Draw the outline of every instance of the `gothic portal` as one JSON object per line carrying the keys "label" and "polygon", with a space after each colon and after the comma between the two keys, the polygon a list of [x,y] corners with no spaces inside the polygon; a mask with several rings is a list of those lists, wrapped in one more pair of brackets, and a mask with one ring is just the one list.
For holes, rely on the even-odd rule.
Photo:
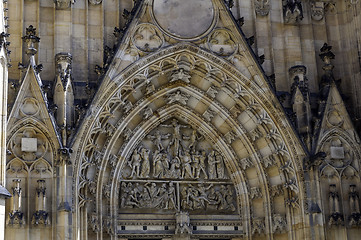
{"label": "gothic portal", "polygon": [[[331,2],[279,1],[280,6],[269,1],[179,0],[112,1],[100,0],[38,0],[21,0],[27,25],[15,50],[22,54],[18,72],[20,81],[13,80],[15,69],[9,73],[9,86],[6,155],[3,165],[7,188],[12,196],[6,202],[6,239],[209,239],[356,239],[360,232],[361,217],[359,193],[361,187],[359,173],[361,155],[360,140],[340,91],[340,82],[334,72],[339,66],[333,64],[335,57],[332,47],[323,41],[316,60],[313,50],[313,66],[305,57],[308,41],[294,36],[299,31],[325,23],[326,29],[334,23],[324,11],[333,11]],[[245,37],[247,22],[244,18],[237,18],[235,11],[243,12],[248,20],[259,27],[268,26],[255,37]],[[353,114],[357,116],[359,109],[359,86],[351,94],[355,108]],[[285,37],[284,46],[274,37],[270,46],[267,37],[281,30]],[[350,81],[360,82],[361,78],[356,73]],[[9,3],[8,10],[17,13],[15,5]],[[122,14],[124,19],[115,25],[113,21]],[[360,4],[351,2],[348,7],[360,8]],[[39,14],[28,14],[31,8]],[[114,38],[108,37],[114,27]],[[113,41],[114,47],[104,45]],[[356,13],[354,22],[361,19]]]}

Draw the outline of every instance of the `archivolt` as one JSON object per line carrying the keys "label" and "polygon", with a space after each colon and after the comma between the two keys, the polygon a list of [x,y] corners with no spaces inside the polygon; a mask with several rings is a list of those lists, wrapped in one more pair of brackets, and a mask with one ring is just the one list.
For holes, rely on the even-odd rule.
{"label": "archivolt", "polygon": [[[304,195],[302,183],[302,158],[305,154],[290,124],[286,121],[286,117],[266,81],[260,78],[261,74],[253,76],[253,81],[246,78],[226,61],[191,45],[177,45],[146,57],[130,67],[110,82],[105,81],[97,97],[91,107],[92,113],[82,127],[75,158],[74,180],[75,186],[75,203],[76,211],[90,199],[95,200],[97,221],[102,222],[101,218],[110,212],[113,230],[114,229],[118,202],[119,180],[122,166],[140,140],[156,126],[172,116],[193,122],[222,152],[226,158],[227,167],[237,190],[238,200],[242,207],[242,217],[246,232],[251,233],[251,218],[257,218],[257,212],[252,207],[252,200],[246,197],[251,188],[261,188],[266,204],[263,218],[268,231],[272,233],[272,214],[276,213],[271,203],[274,197],[281,193],[274,193],[274,189],[285,188],[284,200],[293,207],[298,206],[300,210],[284,210],[289,222],[295,212],[302,216]],[[179,80],[172,83],[163,83],[172,70],[179,67],[183,55],[191,55],[186,61],[193,61],[187,66],[194,66],[192,78],[197,78],[188,83]],[[167,104],[164,100],[167,93],[179,90],[196,99],[194,104]],[[104,209],[102,202],[107,201],[102,192],[107,181],[110,185],[110,205],[108,210]],[[157,90],[148,95],[142,94],[142,87],[152,81],[157,82]],[[208,122],[203,116],[209,109],[221,120]],[[221,97],[211,97],[207,92],[211,86],[218,87]],[[147,108],[152,108],[152,116],[142,121],[142,111]],[[255,179],[248,179],[255,170],[258,184],[255,184]],[[121,146],[119,152],[114,152],[115,146]],[[173,67],[168,66],[164,67],[165,62],[172,63]],[[277,169],[278,175],[268,169]],[[150,77],[148,69],[153,69]]]}

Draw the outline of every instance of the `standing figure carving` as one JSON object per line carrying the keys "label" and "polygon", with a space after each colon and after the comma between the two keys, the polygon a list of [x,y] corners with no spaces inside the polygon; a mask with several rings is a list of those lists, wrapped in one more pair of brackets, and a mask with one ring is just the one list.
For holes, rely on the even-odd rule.
{"label": "standing figure carving", "polygon": [[140,154],[143,160],[142,165],[142,167],[140,175],[143,178],[149,178],[150,168],[150,151],[148,149],[144,148],[142,148],[141,153],[142,154]]}
{"label": "standing figure carving", "polygon": [[132,169],[131,171],[130,178],[131,178],[135,177],[133,176],[140,177],[140,172],[141,162],[142,160],[138,150],[136,148],[133,152],[133,154],[130,161],[128,161],[128,164],[131,169]]}
{"label": "standing figure carving", "polygon": [[167,152],[169,152],[169,148],[172,146],[174,147],[173,150],[173,156],[178,156],[180,147],[181,145],[182,135],[180,131],[181,128],[186,128],[187,126],[179,124],[177,120],[175,119],[173,119],[170,125],[160,125],[163,127],[173,128],[173,133],[169,144],[168,147]]}
{"label": "standing figure carving", "polygon": [[216,157],[216,161],[217,175],[218,179],[224,179],[225,177],[225,168],[223,158],[220,153],[216,152],[215,159]]}
{"label": "standing figure carving", "polygon": [[165,171],[164,172],[163,161],[163,153],[162,153],[158,150],[156,150],[153,155],[153,176],[156,178],[163,178]]}
{"label": "standing figure carving", "polygon": [[213,149],[208,155],[208,167],[209,179],[215,179],[217,178],[216,165],[216,159],[215,152]]}
{"label": "standing figure carving", "polygon": [[162,140],[168,139],[171,134],[167,134],[163,135],[157,130],[153,136],[151,135],[146,136],[150,139],[154,140],[154,143],[155,145],[158,149],[160,151],[164,150],[163,143],[162,145]]}
{"label": "standing figure carving", "polygon": [[182,167],[181,173],[181,177],[182,179],[187,178],[193,178],[192,170],[191,165],[191,161],[192,163],[191,157],[188,150],[186,150],[184,154],[180,156]]}

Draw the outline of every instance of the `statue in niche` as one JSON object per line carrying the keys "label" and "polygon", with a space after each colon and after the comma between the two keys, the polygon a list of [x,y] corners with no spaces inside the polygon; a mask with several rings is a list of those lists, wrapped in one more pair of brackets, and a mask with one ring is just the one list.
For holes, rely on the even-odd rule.
{"label": "statue in niche", "polygon": [[146,136],[150,139],[154,140],[154,143],[155,145],[158,149],[160,151],[164,150],[163,143],[162,145],[162,140],[168,139],[171,134],[168,134],[162,135],[158,129],[153,136],[151,135]]}
{"label": "statue in niche", "polygon": [[186,128],[189,126],[182,125],[178,123],[177,119],[172,119],[172,121],[170,125],[166,125],[164,124],[159,126],[170,128],[174,129],[173,130],[173,133],[169,144],[168,147],[167,152],[169,152],[169,149],[172,145],[173,147],[173,156],[178,156],[179,152],[179,149],[181,145],[182,136],[180,130],[182,128]]}
{"label": "statue in niche", "polygon": [[138,150],[136,148],[133,152],[133,154],[130,161],[128,161],[128,166],[132,169],[131,171],[130,178],[131,178],[135,177],[133,176],[140,177],[140,172],[141,162],[142,160],[141,155],[140,155]]}
{"label": "statue in niche", "polygon": [[352,226],[360,225],[361,223],[361,218],[359,202],[359,195],[356,191],[356,185],[352,185],[354,184],[350,185],[349,199],[350,211],[351,214],[349,218],[349,225]]}
{"label": "statue in niche", "polygon": [[150,168],[150,150],[146,149],[147,148],[142,148],[141,153],[142,154],[140,154],[143,160],[142,164],[141,168],[142,167],[140,175],[143,178],[149,178]]}
{"label": "statue in niche", "polygon": [[192,170],[191,166],[191,162],[192,162],[190,154],[188,150],[186,150],[184,154],[180,156],[181,164],[182,168],[181,169],[181,177],[182,179],[187,178],[193,178]]}
{"label": "statue in niche", "polygon": [[330,216],[329,221],[329,225],[338,225],[342,224],[343,220],[343,217],[340,211],[339,195],[337,191],[336,190],[336,185],[332,184],[330,185],[329,200]]}

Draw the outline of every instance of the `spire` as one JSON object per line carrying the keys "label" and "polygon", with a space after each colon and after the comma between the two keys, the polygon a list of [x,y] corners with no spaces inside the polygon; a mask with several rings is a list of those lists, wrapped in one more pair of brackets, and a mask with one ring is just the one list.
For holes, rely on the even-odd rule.
{"label": "spire", "polygon": [[55,57],[55,62],[57,71],[56,74],[56,82],[54,90],[54,103],[57,107],[56,114],[56,121],[61,130],[62,141],[63,147],[66,147],[67,139],[69,134],[69,130],[73,127],[74,109],[74,96],[71,78],[72,62],[72,57],[70,53],[58,53]]}

